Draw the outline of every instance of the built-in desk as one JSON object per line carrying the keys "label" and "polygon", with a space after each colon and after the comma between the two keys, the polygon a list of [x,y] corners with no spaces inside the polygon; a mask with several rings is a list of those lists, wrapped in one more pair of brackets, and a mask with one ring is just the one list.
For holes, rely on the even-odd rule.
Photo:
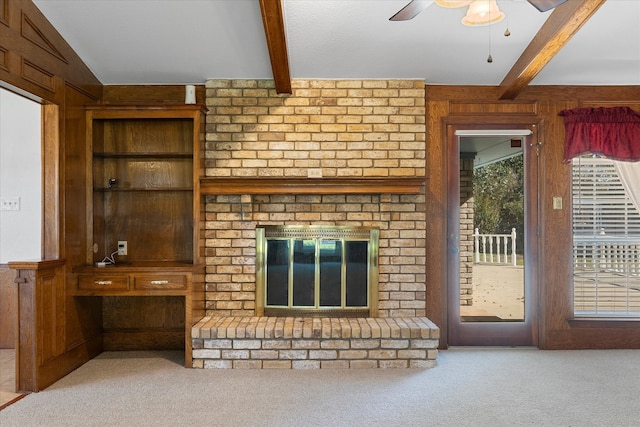
{"label": "built-in desk", "polygon": [[[77,274],[77,280],[71,294],[76,297],[113,297],[103,302],[104,341],[106,349],[130,350],[135,349],[171,348],[184,342],[185,356],[185,367],[192,367],[191,326],[204,315],[204,265],[175,262],[137,262],[130,264],[124,264],[101,267],[86,265],[74,267],[73,272]],[[172,307],[176,300],[176,296],[181,300],[179,313]],[[126,312],[135,314],[118,320],[119,311]],[[165,299],[145,303],[145,297],[156,297]],[[144,320],[144,325],[134,325],[135,317]],[[151,312],[150,307],[161,312],[157,315]],[[130,300],[128,297],[144,297]],[[162,316],[154,321],[153,316]],[[174,319],[173,323],[165,319]]]}

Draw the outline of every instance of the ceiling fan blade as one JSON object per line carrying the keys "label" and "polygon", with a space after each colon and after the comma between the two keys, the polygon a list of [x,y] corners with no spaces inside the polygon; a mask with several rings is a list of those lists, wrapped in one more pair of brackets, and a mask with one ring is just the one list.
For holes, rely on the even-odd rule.
{"label": "ceiling fan blade", "polygon": [[429,0],[412,0],[388,20],[393,21],[400,21],[411,20],[426,8],[433,1]]}
{"label": "ceiling fan blade", "polygon": [[528,2],[541,12],[545,12],[558,6],[566,2],[568,0],[527,0]]}

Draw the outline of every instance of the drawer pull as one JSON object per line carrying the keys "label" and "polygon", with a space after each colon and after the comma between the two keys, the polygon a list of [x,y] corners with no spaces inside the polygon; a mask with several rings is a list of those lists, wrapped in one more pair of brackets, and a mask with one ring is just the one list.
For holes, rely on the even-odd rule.
{"label": "drawer pull", "polygon": [[152,280],[151,283],[153,285],[165,285],[169,283],[169,281],[167,280]]}
{"label": "drawer pull", "polygon": [[98,280],[94,282],[97,285],[111,285],[112,283],[112,281],[110,280]]}

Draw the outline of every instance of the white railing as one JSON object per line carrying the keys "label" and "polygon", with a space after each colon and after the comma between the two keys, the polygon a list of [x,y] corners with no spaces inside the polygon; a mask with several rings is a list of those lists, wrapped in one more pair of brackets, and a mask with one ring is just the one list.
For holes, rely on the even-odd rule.
{"label": "white railing", "polygon": [[640,239],[636,238],[618,238],[606,236],[586,237],[574,236],[574,255],[575,267],[583,270],[592,271],[613,272],[633,276],[640,276]]}
{"label": "white railing", "polygon": [[[510,264],[516,267],[516,229],[512,228],[511,234],[480,234],[478,228],[475,228],[474,239],[475,264],[485,263],[490,264]],[[511,240],[511,246],[509,252],[509,240]]]}

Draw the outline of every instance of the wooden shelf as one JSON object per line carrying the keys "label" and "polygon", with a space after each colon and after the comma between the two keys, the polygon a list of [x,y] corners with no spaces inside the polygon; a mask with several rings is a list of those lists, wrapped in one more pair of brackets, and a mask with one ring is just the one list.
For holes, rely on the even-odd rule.
{"label": "wooden shelf", "polygon": [[123,188],[119,187],[115,188],[96,187],[92,190],[95,192],[111,192],[115,193],[122,192],[181,192],[190,192],[194,189],[190,187],[151,187],[129,188]]}
{"label": "wooden shelf", "polygon": [[149,153],[145,152],[95,152],[94,151],[93,156],[97,158],[112,158],[119,159],[117,158],[128,159],[157,159],[155,158],[164,159],[174,159],[178,158],[193,159],[193,153],[161,152]]}
{"label": "wooden shelf", "polygon": [[260,177],[242,178],[210,177],[200,179],[201,194],[206,195],[283,194],[418,194],[423,193],[425,177],[358,178],[298,178],[292,177],[282,178]]}

